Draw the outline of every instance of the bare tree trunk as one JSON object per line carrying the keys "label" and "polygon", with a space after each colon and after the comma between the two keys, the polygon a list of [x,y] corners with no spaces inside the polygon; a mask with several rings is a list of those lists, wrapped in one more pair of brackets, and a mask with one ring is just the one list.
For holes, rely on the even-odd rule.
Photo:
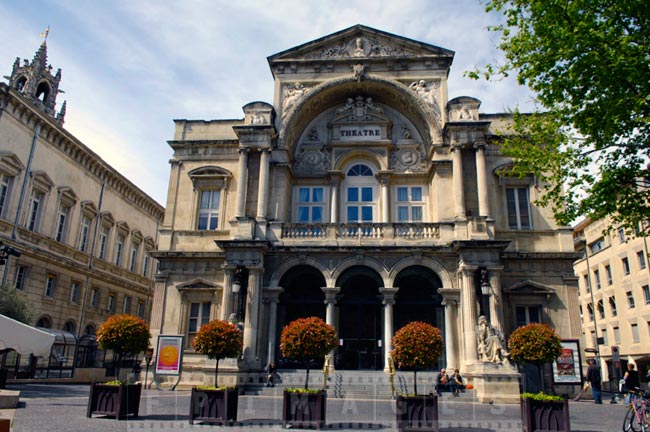
{"label": "bare tree trunk", "polygon": [[215,375],[215,388],[219,387],[218,386],[218,375],[219,359],[216,360]]}
{"label": "bare tree trunk", "polygon": [[414,370],[414,394],[416,395],[418,394],[417,389],[417,372],[418,371]]}

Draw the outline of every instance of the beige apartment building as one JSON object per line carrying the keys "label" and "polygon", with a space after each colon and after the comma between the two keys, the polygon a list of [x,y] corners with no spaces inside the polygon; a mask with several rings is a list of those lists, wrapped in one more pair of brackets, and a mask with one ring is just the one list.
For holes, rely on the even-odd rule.
{"label": "beige apartment building", "polygon": [[243,105],[244,118],[232,120],[176,120],[166,212],[155,257],[159,260],[151,323],[153,335],[181,335],[185,337],[181,382],[188,385],[210,381],[215,363],[194,352],[190,343],[201,324],[216,318],[239,323],[243,329],[244,356],[220,363],[220,376],[237,371],[240,379],[261,370],[268,361],[290,366],[279,350],[279,333],[288,322],[303,316],[319,316],[336,328],[340,342],[330,365],[337,370],[387,370],[393,333],[413,319],[431,323],[443,331],[446,351],[438,366],[459,367],[483,397],[519,399],[518,374],[512,366],[490,363],[482,355],[478,329],[478,316],[486,316],[491,326],[506,338],[518,325],[541,321],[554,327],[563,339],[581,338],[577,283],[573,271],[574,251],[571,227],[557,226],[550,211],[532,204],[539,194],[537,179],[505,177],[499,169],[509,164],[496,145],[512,119],[508,114],[480,112],[481,101],[467,95],[448,100],[447,81],[455,52],[436,46],[358,25],[267,57],[275,85],[273,103],[256,101]]}
{"label": "beige apartment building", "polygon": [[65,101],[56,110],[56,99],[60,92],[61,69],[53,73],[52,66],[47,64],[47,47],[44,41],[31,61],[16,59],[6,84],[0,82],[0,241],[20,251],[20,257],[11,256],[1,268],[3,284],[12,286],[26,294],[34,313],[33,325],[54,330],[69,345],[58,355],[71,365],[69,344],[86,335],[93,336],[99,324],[112,314],[131,313],[148,321],[152,295],[155,262],[151,254],[156,249],[158,225],[164,214],[164,208],[113,168],[63,127],[66,105]]}
{"label": "beige apartment building", "polygon": [[628,236],[622,228],[604,232],[609,225],[605,220],[593,221],[586,219],[574,227],[577,248],[583,252],[583,257],[574,263],[575,273],[579,276],[580,296],[580,309],[583,331],[588,348],[598,349],[600,356],[607,366],[607,374],[605,378],[618,376],[613,368],[612,347],[617,347],[621,365],[624,369],[628,361],[635,361],[643,381],[650,365],[650,270],[648,260],[648,242],[647,238]]}

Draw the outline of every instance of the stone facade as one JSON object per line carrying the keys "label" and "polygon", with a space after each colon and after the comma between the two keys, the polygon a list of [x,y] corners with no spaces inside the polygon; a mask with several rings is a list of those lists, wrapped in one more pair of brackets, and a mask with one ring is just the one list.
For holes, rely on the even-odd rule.
{"label": "stone facade", "polygon": [[166,214],[161,230],[152,325],[154,334],[178,334],[187,336],[182,379],[185,384],[209,381],[212,364],[191,350],[190,340],[200,324],[211,319],[230,319],[242,323],[245,351],[235,366],[241,371],[258,371],[270,360],[287,366],[278,349],[281,328],[296,317],[318,315],[336,327],[341,344],[332,357],[334,369],[387,369],[391,337],[398,328],[415,319],[439,326],[445,338],[445,354],[439,364],[461,369],[471,380],[473,371],[484,371],[478,359],[476,326],[479,315],[486,315],[492,325],[506,336],[521,322],[542,321],[556,328],[563,338],[580,337],[577,284],[571,264],[575,258],[571,228],[556,225],[549,210],[532,205],[539,192],[535,178],[504,178],[498,170],[510,162],[500,154],[496,142],[507,131],[510,115],[479,113],[480,101],[470,96],[447,100],[447,80],[454,52],[359,25],[287,50],[267,58],[276,84],[273,104],[255,102],[244,106],[243,120],[176,120]]}
{"label": "stone facade", "polygon": [[0,83],[0,241],[19,250],[22,256],[9,258],[2,268],[2,283],[15,287],[26,294],[35,315],[33,325],[61,330],[76,336],[93,335],[97,328],[109,315],[127,312],[149,320],[155,263],[150,254],[156,249],[158,225],[164,214],[164,208],[139,189],[64,128],[65,101],[58,112],[54,111],[61,73],[52,74],[52,67],[47,64],[47,49],[44,41],[32,61],[16,59],[8,84]]}

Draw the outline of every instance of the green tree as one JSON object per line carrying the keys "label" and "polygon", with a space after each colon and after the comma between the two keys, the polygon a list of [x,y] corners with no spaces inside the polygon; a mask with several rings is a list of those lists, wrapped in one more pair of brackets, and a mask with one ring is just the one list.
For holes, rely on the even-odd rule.
{"label": "green tree", "polygon": [[196,351],[207,356],[210,359],[216,359],[215,372],[215,382],[214,386],[218,388],[218,369],[220,359],[238,357],[242,350],[243,346],[242,332],[233,324],[223,320],[213,320],[201,326],[198,333],[192,341],[192,345]]}
{"label": "green tree", "polygon": [[8,286],[0,286],[0,314],[8,317],[26,324],[30,324],[34,317],[26,296],[21,292]]}
{"label": "green tree", "polygon": [[[521,176],[534,174],[545,188],[545,193],[539,204],[550,205],[559,224],[567,224],[581,216],[588,216],[595,220],[610,216],[613,225],[623,225],[628,232],[636,230],[650,213],[649,163],[650,139],[650,21],[650,3],[645,0],[488,0],[485,11],[503,13],[503,23],[488,28],[500,34],[500,47],[506,59],[500,64],[491,64],[467,73],[471,78],[496,78],[515,74],[519,83],[527,86],[537,95],[538,113],[528,116],[516,112],[513,132],[503,141],[502,152],[516,161],[508,173]],[[643,235],[650,235],[647,227]]]}

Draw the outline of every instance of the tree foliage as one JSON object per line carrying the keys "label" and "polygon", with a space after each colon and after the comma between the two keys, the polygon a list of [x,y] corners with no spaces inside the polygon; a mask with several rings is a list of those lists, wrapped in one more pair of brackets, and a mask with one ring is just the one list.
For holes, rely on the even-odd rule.
{"label": "tree foliage", "polygon": [[519,327],[512,332],[509,338],[508,342],[510,357],[514,360],[520,362],[546,363],[554,360],[561,355],[561,340],[554,330],[545,324],[533,323]]}
{"label": "tree foliage", "polygon": [[8,286],[4,286],[0,285],[0,314],[26,324],[30,324],[34,317],[26,296],[21,292]]}
{"label": "tree foliage", "polygon": [[392,339],[392,344],[393,348],[391,355],[398,368],[406,370],[412,370],[414,373],[414,392],[417,396],[417,371],[432,368],[435,366],[438,359],[442,354],[443,346],[443,339],[439,329],[427,323],[419,321],[415,321],[407,324],[396,332]]}
{"label": "tree foliage", "polygon": [[547,191],[539,204],[551,206],[559,223],[567,224],[581,216],[588,216],[595,220],[610,216],[613,225],[620,225],[633,232],[650,212],[650,190],[645,180],[650,177],[648,165],[650,146],[650,79],[650,3],[645,0],[612,1],[608,0],[489,0],[486,4],[486,11],[503,13],[503,23],[488,28],[500,34],[500,47],[506,57],[502,64],[489,65],[468,73],[471,78],[491,78],[515,74],[519,83],[527,86],[536,94],[541,114],[527,115],[515,113],[515,125],[511,135],[504,141],[502,150],[505,155],[513,157],[515,163],[509,172],[520,176],[534,174]]}
{"label": "tree foliage", "polygon": [[223,320],[214,320],[202,325],[192,343],[192,345],[196,351],[212,359],[220,360],[224,358],[228,358],[237,357],[241,353],[243,344],[242,337],[242,333],[235,325]]}
{"label": "tree foliage", "polygon": [[105,322],[101,324],[97,332],[97,338],[100,348],[105,349],[111,349],[120,356],[127,353],[134,354],[134,355],[144,351],[148,348],[151,336],[148,325],[141,319],[135,316],[127,314],[110,316]]}

